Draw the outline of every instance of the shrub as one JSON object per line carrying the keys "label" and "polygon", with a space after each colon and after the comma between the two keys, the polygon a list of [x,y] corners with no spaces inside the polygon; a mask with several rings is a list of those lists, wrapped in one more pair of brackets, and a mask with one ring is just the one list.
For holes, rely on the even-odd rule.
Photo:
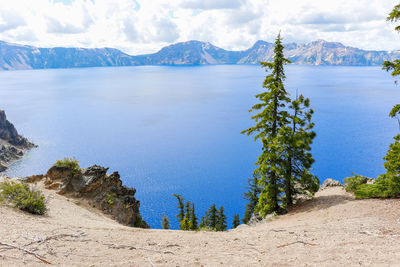
{"label": "shrub", "polygon": [[384,198],[388,197],[387,192],[387,191],[381,184],[377,183],[375,184],[362,184],[358,186],[357,190],[354,191],[354,196],[358,199],[377,198]]}
{"label": "shrub", "polygon": [[75,157],[70,158],[66,157],[65,158],[61,160],[57,160],[54,166],[61,167],[65,167],[70,169],[75,172],[76,172],[80,171],[79,161],[74,158]]}
{"label": "shrub", "polygon": [[42,215],[47,212],[46,201],[45,197],[43,193],[30,187],[27,183],[17,183],[13,181],[5,181],[0,183],[0,200],[4,201],[11,205],[15,207],[33,214],[37,214]]}
{"label": "shrub", "polygon": [[356,175],[352,177],[348,177],[344,179],[345,183],[345,190],[348,192],[355,192],[360,186],[361,185],[366,183],[367,182],[367,178],[363,176],[359,175]]}
{"label": "shrub", "polygon": [[110,206],[114,205],[115,201],[116,194],[114,193],[110,194],[107,194],[107,202]]}
{"label": "shrub", "polygon": [[167,216],[165,214],[162,218],[162,224],[161,222],[162,228],[163,229],[170,229],[170,222]]}

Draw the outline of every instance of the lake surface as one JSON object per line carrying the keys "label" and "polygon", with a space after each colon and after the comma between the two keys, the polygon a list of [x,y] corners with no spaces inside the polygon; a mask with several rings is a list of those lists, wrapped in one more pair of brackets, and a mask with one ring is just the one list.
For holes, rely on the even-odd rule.
{"label": "lake surface", "polygon": [[[172,194],[182,194],[186,200],[193,201],[199,218],[214,203],[225,206],[230,226],[235,212],[243,215],[246,202],[242,197],[261,147],[252,138],[239,134],[242,130],[254,125],[247,110],[256,102],[254,95],[262,90],[261,85],[266,73],[260,66],[226,66],[170,67],[147,66],[137,67],[71,69],[19,71],[0,72],[0,109],[4,109],[9,119],[21,133],[40,146],[30,152],[27,157],[13,165],[6,175],[24,176],[46,172],[57,159],[75,156],[83,167],[98,164],[119,172],[124,183],[137,189],[136,197],[141,201],[141,213],[152,228],[160,228],[161,217],[165,214],[171,219],[173,227],[177,227],[177,203]],[[297,90],[311,99],[311,104],[315,111],[314,119],[317,135],[313,147],[313,154],[316,161],[313,171],[322,181],[328,177],[341,180],[354,173],[375,177],[384,171],[382,163],[389,144],[398,132],[397,121],[388,117],[391,107],[400,100],[400,91],[389,74],[376,67],[331,67],[287,66],[287,90],[293,95]]]}

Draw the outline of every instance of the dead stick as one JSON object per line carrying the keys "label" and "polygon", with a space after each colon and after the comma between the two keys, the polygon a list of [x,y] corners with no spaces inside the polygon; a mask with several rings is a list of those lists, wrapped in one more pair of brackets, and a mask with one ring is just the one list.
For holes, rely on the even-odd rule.
{"label": "dead stick", "polygon": [[24,252],[25,253],[29,254],[35,257],[41,261],[47,264],[52,264],[52,263],[43,258],[37,254],[31,251],[27,250],[23,248],[12,245],[2,242],[0,242],[0,245],[2,245],[10,248],[19,250]]}
{"label": "dead stick", "polygon": [[45,239],[33,241],[23,246],[25,247],[29,246],[33,244],[38,243],[40,244],[48,241],[54,239],[66,237],[78,238],[81,237],[86,236],[86,234],[75,235],[71,234],[61,234],[57,235],[51,236],[45,238]]}
{"label": "dead stick", "polygon": [[277,248],[281,248],[284,247],[298,243],[300,243],[304,245],[316,246],[318,244],[309,243],[302,241],[294,241],[296,242],[292,242],[290,243],[284,244],[277,246]]}

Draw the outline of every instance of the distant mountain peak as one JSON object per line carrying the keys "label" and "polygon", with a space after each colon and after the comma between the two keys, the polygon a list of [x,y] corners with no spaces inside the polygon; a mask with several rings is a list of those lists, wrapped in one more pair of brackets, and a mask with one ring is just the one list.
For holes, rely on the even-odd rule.
{"label": "distant mountain peak", "polygon": [[[262,40],[257,40],[251,48],[241,51],[229,51],[216,46],[209,42],[204,42],[196,40],[189,41],[172,44],[163,48],[157,52],[152,54],[133,56],[126,54],[115,48],[94,48],[96,49],[59,47],[53,48],[38,48],[24,45],[12,44],[0,40],[0,69],[4,70],[27,69],[66,68],[112,66],[157,65],[191,65],[214,64],[257,64],[261,61],[273,61],[273,44]],[[359,66],[380,65],[386,60],[400,59],[400,51],[368,51],[346,46],[340,43],[320,39],[306,44],[289,43],[285,44],[285,56],[295,64],[318,65],[355,65]]]}

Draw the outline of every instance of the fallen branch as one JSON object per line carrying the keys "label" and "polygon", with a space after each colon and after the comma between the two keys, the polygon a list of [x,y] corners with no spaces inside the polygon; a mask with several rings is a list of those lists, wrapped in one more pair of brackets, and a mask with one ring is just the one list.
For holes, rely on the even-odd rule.
{"label": "fallen branch", "polygon": [[26,247],[36,243],[41,244],[43,243],[54,239],[57,240],[60,238],[68,237],[77,238],[82,237],[87,235],[83,233],[82,233],[78,235],[68,234],[61,234],[47,237],[43,239],[33,241],[23,246]]}
{"label": "fallen branch", "polygon": [[280,248],[284,247],[298,243],[300,243],[304,245],[316,246],[318,244],[309,243],[302,241],[296,241],[294,242],[288,243],[277,246],[277,248]]}
{"label": "fallen branch", "polygon": [[174,254],[173,252],[169,251],[163,251],[151,249],[147,248],[131,246],[127,245],[119,245],[119,246],[112,244],[103,244],[108,246],[108,248],[115,249],[127,249],[132,250],[136,249],[148,251],[160,253],[167,254]]}
{"label": "fallen branch", "polygon": [[16,249],[21,251],[27,254],[31,255],[35,257],[41,261],[47,264],[53,264],[42,257],[35,253],[26,249],[12,245],[2,242],[0,242],[0,245],[2,245],[11,249]]}

